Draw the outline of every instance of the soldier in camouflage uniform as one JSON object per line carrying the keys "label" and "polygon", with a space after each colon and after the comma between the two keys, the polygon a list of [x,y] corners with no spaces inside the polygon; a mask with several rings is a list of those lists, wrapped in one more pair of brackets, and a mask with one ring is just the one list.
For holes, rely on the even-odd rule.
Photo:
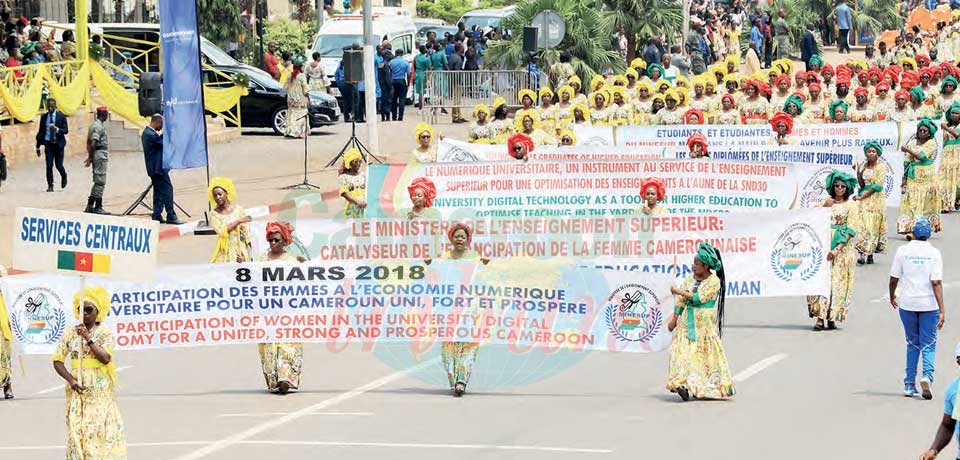
{"label": "soldier in camouflage uniform", "polygon": [[107,107],[97,107],[96,119],[91,125],[88,132],[87,143],[88,157],[84,165],[89,168],[92,164],[93,184],[85,212],[97,214],[110,214],[102,208],[102,197],[105,186],[108,167],[108,139],[104,124],[110,116]]}

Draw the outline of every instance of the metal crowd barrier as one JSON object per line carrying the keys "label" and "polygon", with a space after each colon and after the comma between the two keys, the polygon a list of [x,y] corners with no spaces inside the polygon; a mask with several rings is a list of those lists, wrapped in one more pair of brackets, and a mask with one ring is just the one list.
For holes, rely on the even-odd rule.
{"label": "metal crowd barrier", "polygon": [[[460,110],[463,118],[469,119],[474,106],[482,102],[490,106],[497,97],[503,97],[511,107],[517,105],[518,92],[523,89],[534,89],[528,72],[515,70],[480,70],[478,71],[428,71],[423,94],[423,109],[420,113],[423,120],[431,124],[435,124],[447,116],[447,122],[451,121],[451,116],[442,112],[447,111]],[[418,102],[420,95],[415,93],[414,103]]]}

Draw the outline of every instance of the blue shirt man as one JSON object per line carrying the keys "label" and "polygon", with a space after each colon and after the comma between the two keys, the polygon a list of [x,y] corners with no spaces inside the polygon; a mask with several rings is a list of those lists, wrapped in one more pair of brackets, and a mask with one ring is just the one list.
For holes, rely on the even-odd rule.
{"label": "blue shirt man", "polygon": [[391,75],[391,78],[395,80],[400,79],[407,80],[410,73],[410,64],[405,60],[399,57],[390,60],[387,64],[389,67]]}
{"label": "blue shirt man", "polygon": [[836,8],[835,16],[837,21],[838,29],[844,29],[848,30],[851,29],[852,19],[852,13],[848,5],[843,0]]}

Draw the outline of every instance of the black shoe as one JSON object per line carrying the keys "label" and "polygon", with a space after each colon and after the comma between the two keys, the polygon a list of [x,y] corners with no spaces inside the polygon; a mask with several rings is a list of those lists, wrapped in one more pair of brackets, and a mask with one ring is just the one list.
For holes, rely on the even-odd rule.
{"label": "black shoe", "polygon": [[689,401],[690,397],[688,390],[684,387],[681,387],[677,389],[678,396],[679,395],[684,402]]}
{"label": "black shoe", "polygon": [[827,321],[827,329],[830,330],[836,330],[837,328],[836,323],[833,321]]}
{"label": "black shoe", "polygon": [[461,382],[457,382],[454,387],[453,392],[455,397],[460,397],[465,393],[466,385],[465,383]]}
{"label": "black shoe", "polygon": [[92,213],[102,215],[112,215],[112,214],[104,210],[102,206],[102,198],[96,198],[94,210],[93,208]]}
{"label": "black shoe", "polygon": [[66,188],[67,184],[67,177],[65,176],[61,178],[61,188],[64,189]]}
{"label": "black shoe", "polygon": [[185,223],[181,221],[177,218],[172,218],[174,219],[167,219],[166,221],[162,221],[162,223],[170,225],[181,225]]}
{"label": "black shoe", "polygon": [[282,381],[278,383],[278,388],[277,392],[281,395],[285,395],[289,393],[290,389],[290,385],[287,381]]}
{"label": "black shoe", "polygon": [[866,263],[869,264],[874,264],[874,259],[873,255],[869,255],[868,257],[867,255],[867,259]]}
{"label": "black shoe", "polygon": [[[86,207],[84,211],[86,213],[95,213],[95,211],[96,199],[92,196],[88,198],[88,202]],[[51,191],[53,190],[49,190],[47,191]]]}
{"label": "black shoe", "polygon": [[54,192],[54,188],[53,185],[48,185],[46,192]]}

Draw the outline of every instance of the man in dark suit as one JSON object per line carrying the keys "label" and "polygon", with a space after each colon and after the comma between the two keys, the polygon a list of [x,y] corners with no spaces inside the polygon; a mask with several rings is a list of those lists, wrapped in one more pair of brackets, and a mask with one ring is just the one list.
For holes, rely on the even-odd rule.
{"label": "man in dark suit", "polygon": [[65,188],[67,184],[67,174],[63,166],[65,145],[68,132],[68,125],[65,114],[57,110],[57,102],[52,98],[47,98],[47,112],[41,115],[36,140],[36,153],[39,158],[42,145],[44,147],[46,166],[47,192],[54,192],[53,166],[57,167],[61,180],[61,188]]}
{"label": "man in dark suit", "polygon": [[[147,172],[151,180],[153,191],[153,207],[152,220],[168,224],[177,225],[183,223],[176,217],[173,194],[173,187],[167,170],[163,168],[163,143],[162,136],[157,132],[163,129],[163,116],[155,113],[151,118],[149,125],[144,129],[141,138]],[[167,219],[162,221],[162,212],[165,208]]]}
{"label": "man in dark suit", "polygon": [[813,35],[814,27],[813,23],[806,26],[807,30],[803,33],[801,43],[801,59],[804,65],[806,71],[810,71],[810,60],[814,54],[818,54],[818,48],[814,34]]}

